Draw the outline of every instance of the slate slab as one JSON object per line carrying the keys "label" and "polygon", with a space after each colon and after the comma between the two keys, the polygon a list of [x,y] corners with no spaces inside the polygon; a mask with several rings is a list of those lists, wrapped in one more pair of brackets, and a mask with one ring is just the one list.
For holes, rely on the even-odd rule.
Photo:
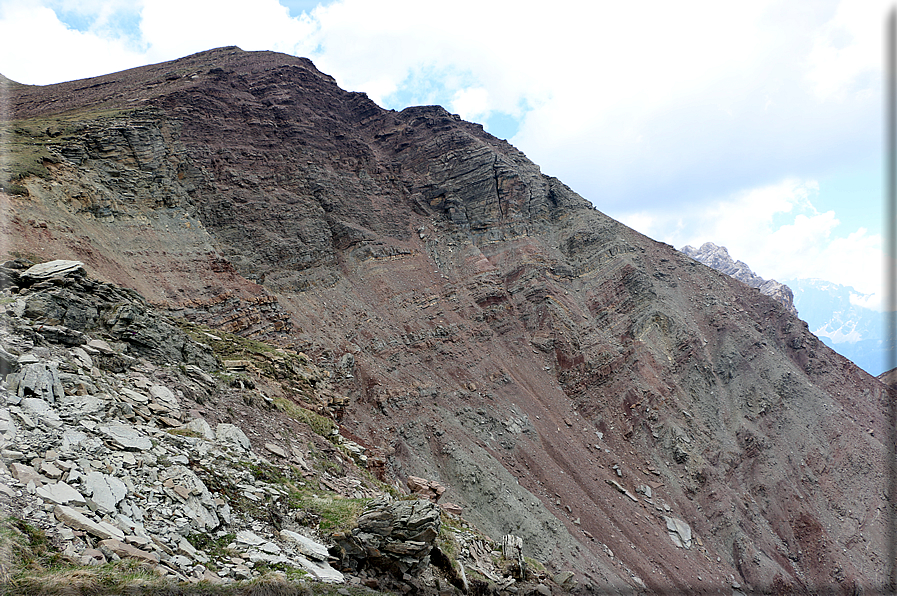
{"label": "slate slab", "polygon": [[109,539],[124,540],[124,535],[122,531],[114,526],[105,522],[94,522],[81,513],[74,509],[63,505],[57,505],[54,510],[54,514],[58,520],[73,529],[85,531],[101,539]]}
{"label": "slate slab", "polygon": [[59,482],[42,486],[36,488],[36,494],[45,500],[60,505],[84,505],[86,501],[83,495],[76,489],[64,482]]}
{"label": "slate slab", "polygon": [[132,427],[124,424],[116,423],[105,425],[97,427],[101,432],[122,448],[126,450],[137,451],[147,450],[153,447],[152,441]]}

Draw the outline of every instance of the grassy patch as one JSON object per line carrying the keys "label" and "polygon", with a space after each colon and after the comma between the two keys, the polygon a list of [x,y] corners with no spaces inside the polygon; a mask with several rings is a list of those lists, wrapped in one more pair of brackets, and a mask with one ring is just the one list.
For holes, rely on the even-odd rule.
{"label": "grassy patch", "polygon": [[233,556],[235,553],[226,547],[235,540],[236,536],[234,533],[229,533],[221,537],[214,537],[210,534],[206,533],[197,533],[186,536],[187,541],[195,548],[202,551],[209,556],[210,560],[206,565],[211,571],[217,571],[217,565],[213,562],[228,557]]}
{"label": "grassy patch", "polygon": [[44,531],[20,519],[12,518],[7,521],[11,538],[13,555],[17,560],[19,566],[23,568],[36,569],[41,569],[60,564],[61,559],[59,552],[49,541]]}
{"label": "grassy patch", "polygon": [[5,159],[0,166],[0,188],[12,194],[27,195],[27,189],[16,183],[32,176],[46,179],[49,175],[47,165],[61,162],[56,148],[77,142],[79,136],[87,127],[87,123],[94,120],[102,120],[124,116],[127,112],[120,110],[106,110],[66,115],[45,116],[22,120],[15,120],[0,124],[0,137],[4,142]]}
{"label": "grassy patch", "polygon": [[202,438],[202,434],[196,431],[191,429],[181,428],[170,428],[165,430],[168,434],[184,437],[198,438]]}
{"label": "grassy patch", "polygon": [[[319,370],[310,363],[304,354],[284,351],[272,345],[224,331],[210,328],[206,326],[179,319],[176,324],[196,342],[208,345],[220,360],[249,361],[256,371],[268,378],[279,381],[284,388],[297,393],[303,399],[313,403],[316,399],[315,388],[328,377],[329,373]],[[228,375],[227,380],[235,380],[234,375]]]}
{"label": "grassy patch", "polygon": [[336,423],[331,419],[316,413],[300,406],[283,398],[275,397],[273,401],[277,408],[293,419],[306,424],[317,434],[329,439],[333,436],[333,432],[337,427]]}
{"label": "grassy patch", "polygon": [[545,574],[546,570],[545,566],[537,560],[530,557],[524,556],[524,562],[526,563],[527,569],[538,574]]}
{"label": "grassy patch", "polygon": [[302,478],[300,473],[293,467],[279,467],[273,464],[265,462],[252,463],[250,462],[241,462],[250,472],[253,476],[255,480],[271,484],[287,485],[292,486],[292,483],[301,482]]}
{"label": "grassy patch", "polygon": [[320,494],[307,487],[303,489],[291,491],[289,501],[291,507],[301,509],[315,515],[320,519],[319,526],[321,530],[328,532],[348,532],[356,526],[357,520],[364,507],[369,503],[371,499],[364,499],[346,498],[334,493]]}
{"label": "grassy patch", "polygon": [[436,543],[440,549],[453,563],[457,558],[459,551],[459,547],[454,534],[445,524],[444,519],[440,526],[439,532],[437,536]]}
{"label": "grassy patch", "polygon": [[58,567],[19,574],[6,584],[4,594],[11,596],[28,596],[70,594],[106,595],[127,593],[132,594],[143,594],[164,593],[166,588],[172,586],[172,582],[160,577],[150,568],[131,560],[124,560],[95,567]]}

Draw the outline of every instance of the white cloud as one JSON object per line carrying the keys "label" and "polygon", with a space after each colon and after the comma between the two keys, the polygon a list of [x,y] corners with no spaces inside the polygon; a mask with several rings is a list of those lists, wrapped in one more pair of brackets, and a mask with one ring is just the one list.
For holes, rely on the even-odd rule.
{"label": "white cloud", "polygon": [[863,80],[864,75],[878,75],[883,70],[884,24],[882,17],[887,11],[889,3],[879,0],[853,0],[839,3],[832,18],[816,31],[809,57],[810,68],[806,78],[812,83],[815,93],[822,99],[843,100],[847,93],[867,93],[871,91],[869,78]]}
{"label": "white cloud", "polygon": [[274,0],[256,0],[249,2],[242,0],[144,0],[140,24],[141,37],[149,46],[149,54],[160,59],[169,59],[220,46],[237,45],[246,50],[271,50],[290,53],[305,53],[313,48],[307,47],[307,40],[315,33],[315,26],[307,15],[296,18],[290,17],[288,9]]}
{"label": "white cloud", "polygon": [[[733,259],[744,261],[761,277],[781,280],[807,278],[819,278],[852,287],[860,293],[855,300],[869,308],[881,308],[883,301],[883,237],[861,228],[846,234],[837,234],[840,223],[834,211],[818,212],[813,204],[814,198],[823,191],[817,182],[789,179],[777,184],[744,191],[708,206],[703,205],[677,206],[666,213],[660,212],[623,214],[619,219],[643,233],[680,248],[685,245],[699,246],[707,241],[726,246]],[[788,223],[777,223],[786,218]]]}
{"label": "white cloud", "polygon": [[0,57],[0,72],[11,79],[28,84],[45,84],[100,75],[145,63],[145,56],[132,49],[128,40],[120,37],[101,36],[93,33],[73,30],[62,23],[52,9],[24,0],[6,0],[0,4]]}
{"label": "white cloud", "polygon": [[458,113],[464,120],[479,121],[486,119],[491,111],[489,108],[489,94],[487,90],[481,87],[475,88],[467,88],[458,90],[455,94],[450,107],[452,112]]}

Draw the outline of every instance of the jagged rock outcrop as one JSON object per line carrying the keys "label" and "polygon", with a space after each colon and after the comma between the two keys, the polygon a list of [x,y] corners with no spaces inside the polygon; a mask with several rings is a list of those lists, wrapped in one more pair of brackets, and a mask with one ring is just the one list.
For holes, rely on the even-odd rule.
{"label": "jagged rock outcrop", "polygon": [[378,499],[371,502],[358,518],[356,527],[349,533],[334,534],[344,565],[355,570],[363,569],[369,566],[388,571],[400,578],[407,574],[418,576],[428,567],[430,555],[440,528],[440,508],[429,501],[417,500],[391,502],[387,499]]}
{"label": "jagged rock outcrop", "polygon": [[797,316],[797,311],[793,303],[793,292],[788,286],[775,280],[766,280],[758,276],[743,262],[733,260],[725,247],[718,246],[711,242],[706,242],[697,249],[691,246],[683,246],[681,252],[708,266],[734,278],[740,281],[783,304],[791,313]]}
{"label": "jagged rock outcrop", "polygon": [[[809,593],[830,589],[876,591],[886,575],[886,489],[883,452],[889,389],[820,343],[786,306],[612,220],[512,147],[436,106],[385,111],[359,93],[346,93],[305,59],[224,48],[165,63],[57,86],[9,88],[10,109],[17,121],[7,138],[15,150],[2,175],[30,172],[14,179],[18,194],[0,194],[6,218],[0,227],[16,254],[80,261],[98,276],[128,287],[186,319],[277,341],[329,372],[333,390],[349,399],[331,410],[380,476],[391,482],[413,475],[438,481],[481,529],[495,538],[512,533],[559,578],[601,590],[758,590]],[[322,395],[275,359],[255,358],[308,396]],[[667,518],[675,521],[681,547],[670,537]],[[56,326],[74,330],[65,313]],[[125,334],[113,340],[136,350]],[[41,312],[58,312],[49,297]],[[140,321],[138,312],[117,328]],[[688,550],[679,529],[692,537]]]}

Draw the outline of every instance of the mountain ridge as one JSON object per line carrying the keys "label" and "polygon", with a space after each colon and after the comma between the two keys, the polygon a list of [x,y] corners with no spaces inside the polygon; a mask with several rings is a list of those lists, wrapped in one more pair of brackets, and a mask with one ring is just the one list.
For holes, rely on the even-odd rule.
{"label": "mountain ridge", "polygon": [[[883,517],[884,471],[867,453],[884,453],[886,387],[823,345],[784,306],[610,219],[507,143],[435,106],[385,111],[362,94],[344,92],[305,59],[224,48],[174,61],[59,86],[8,90],[16,122],[6,122],[12,158],[2,173],[20,194],[0,193],[8,219],[1,222],[7,252],[83,261],[98,276],[135,290],[183,319],[300,349],[333,372],[335,388],[350,398],[341,420],[395,479],[411,475],[433,478],[456,491],[473,521],[493,537],[513,532],[523,537],[526,551],[598,589],[686,590],[698,586],[810,592],[823,585],[878,586],[886,573]],[[665,517],[681,521],[699,540],[694,550],[669,537]],[[841,489],[847,485],[851,491],[847,517]],[[636,491],[659,481],[649,497]],[[148,81],[163,81],[141,94]]]}
{"label": "mountain ridge", "polygon": [[680,250],[685,254],[758,290],[765,295],[771,296],[786,307],[793,315],[798,316],[798,312],[794,304],[794,297],[792,289],[786,285],[775,280],[766,280],[754,273],[747,264],[742,261],[735,261],[729,254],[726,248],[707,241],[699,248],[685,246]]}

